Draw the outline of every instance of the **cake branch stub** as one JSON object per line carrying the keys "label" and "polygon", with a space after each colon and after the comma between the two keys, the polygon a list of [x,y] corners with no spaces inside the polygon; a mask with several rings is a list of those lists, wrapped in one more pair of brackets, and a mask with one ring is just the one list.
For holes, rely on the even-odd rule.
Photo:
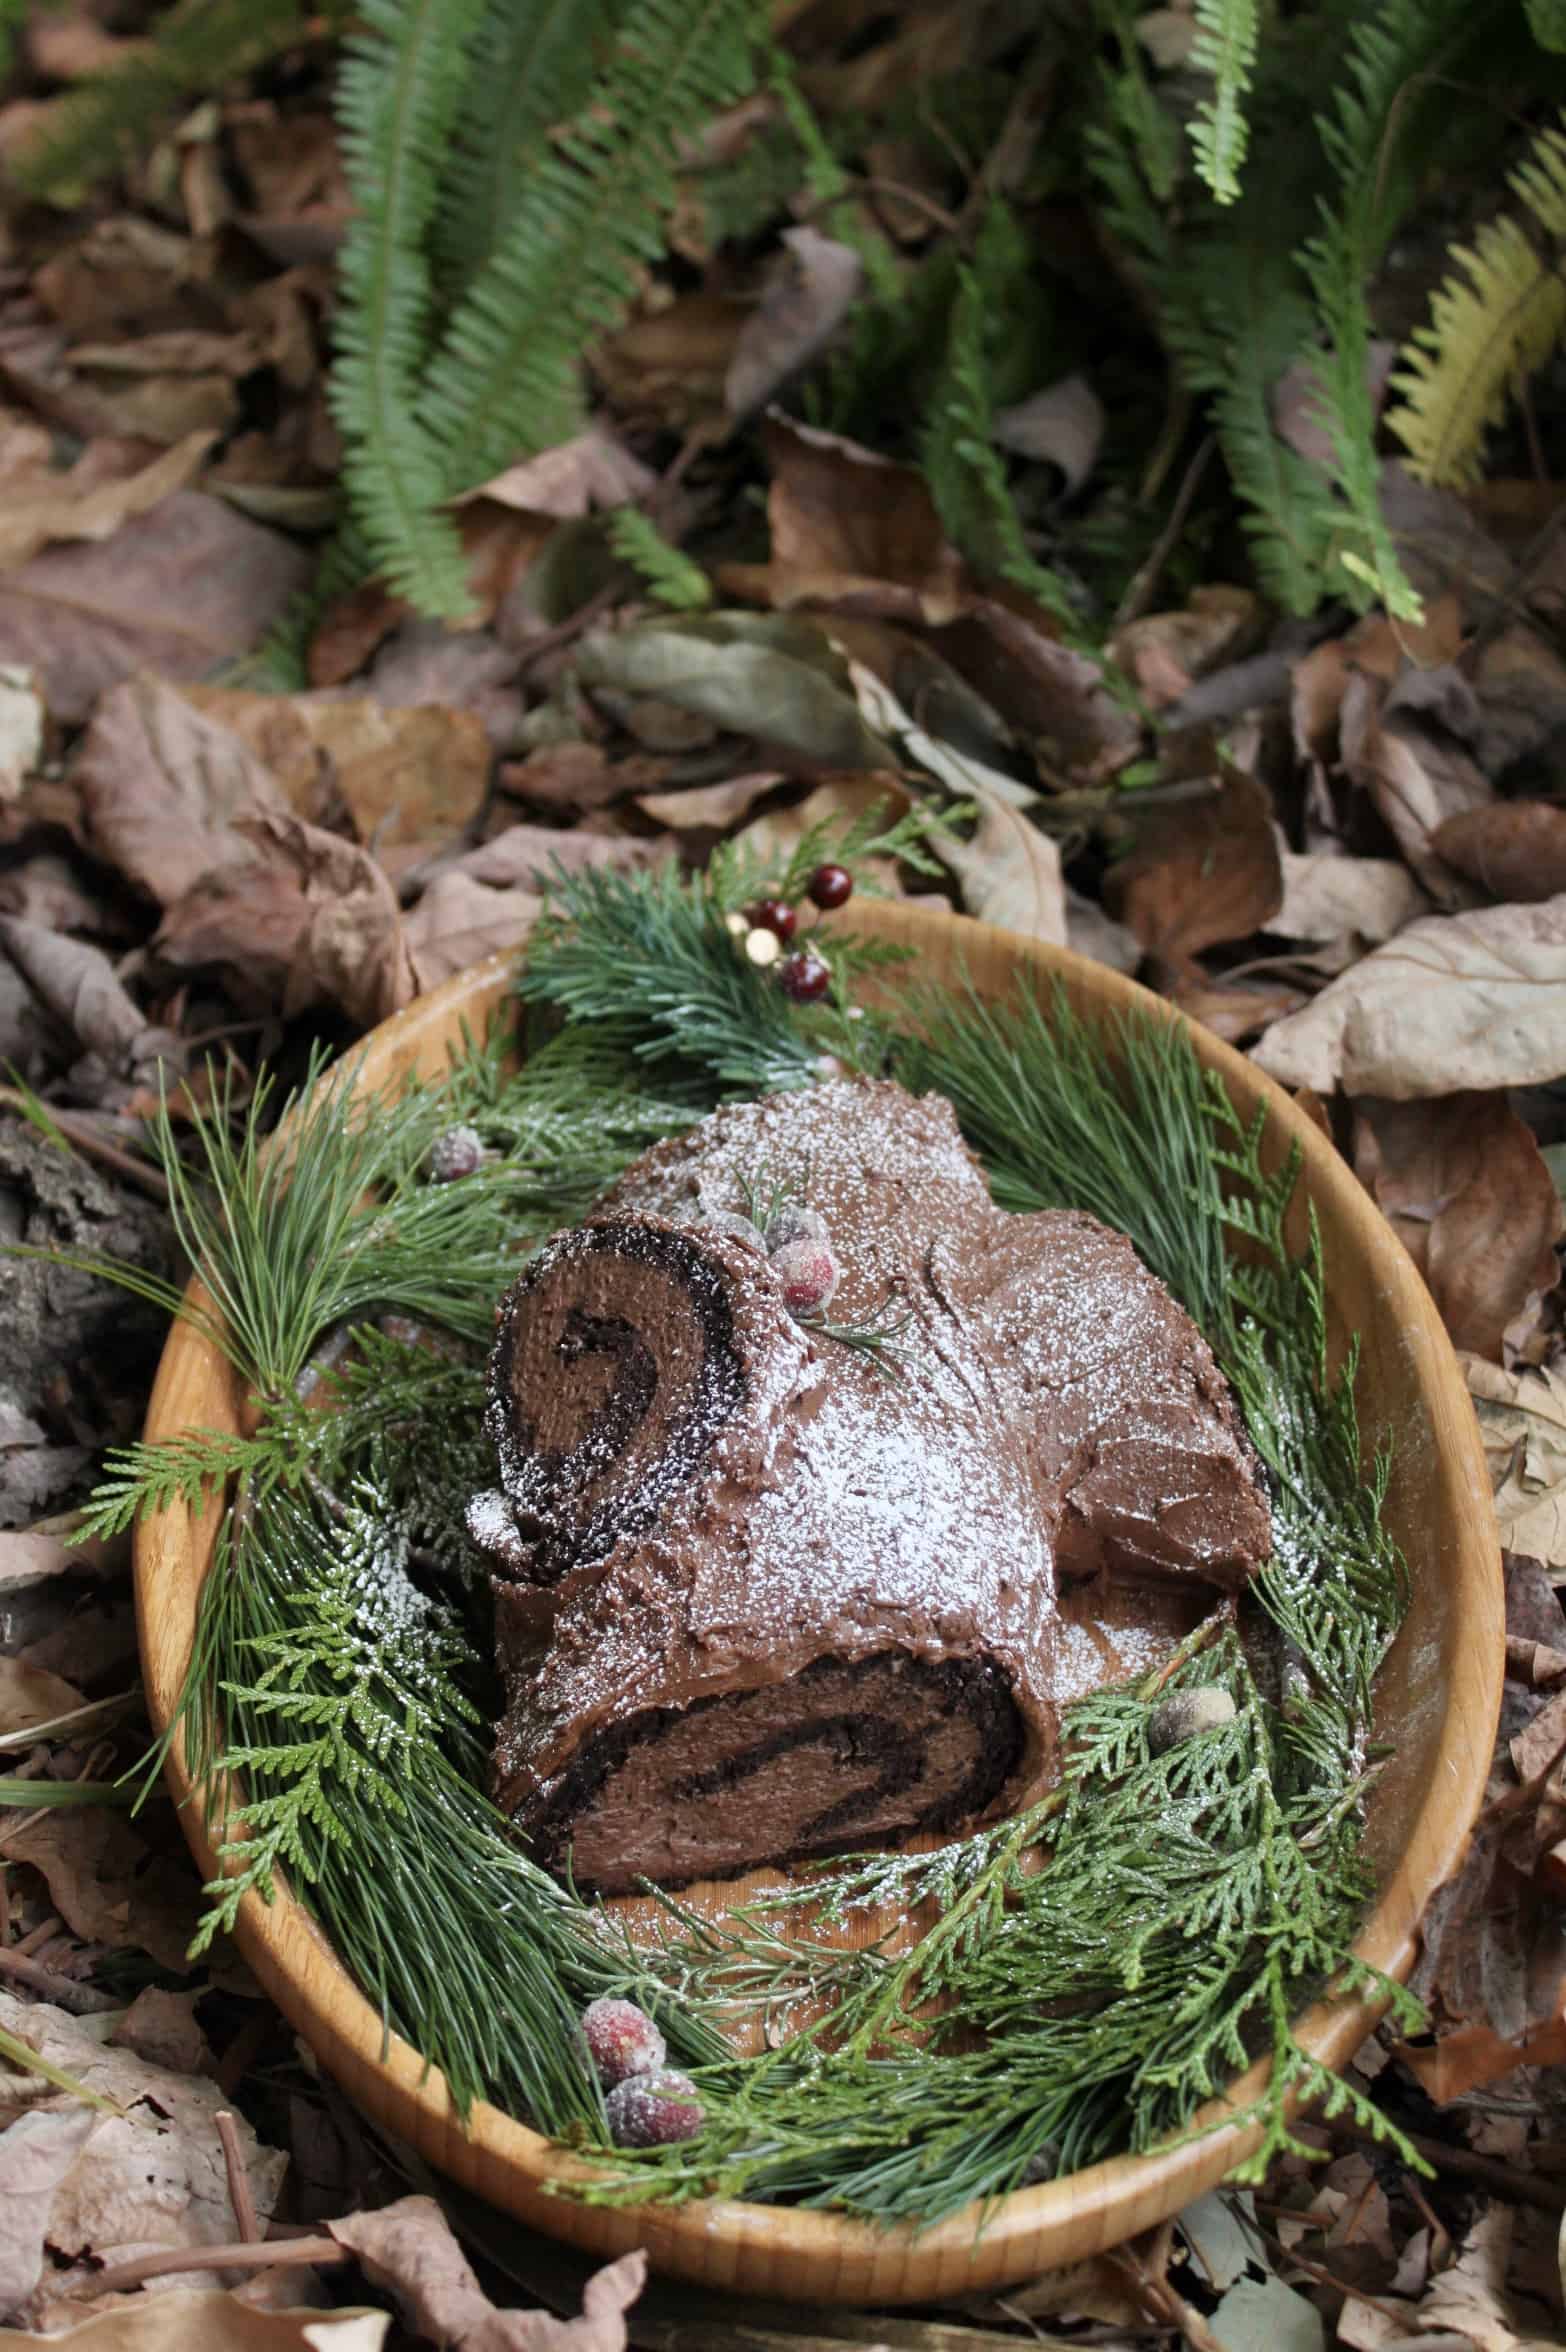
{"label": "cake branch stub", "polygon": [[[495,1553],[502,1662],[511,1699],[497,1745],[496,1793],[547,1859],[571,1842],[577,1871],[608,1890],[641,1874],[670,1881],[981,1818],[1026,1799],[1048,1773],[1056,1732],[1051,1672],[1060,1577],[1139,1575],[1237,1585],[1268,1556],[1268,1505],[1235,1405],[1200,1334],[1123,1238],[1076,1211],[1017,1216],[998,1209],[945,1101],[877,1081],[843,1080],[721,1111],[690,1134],[656,1146],[622,1176],[589,1224],[548,1244],[505,1301],[491,1372],[490,1417],[508,1513],[481,1497],[470,1524]],[[738,1207],[751,1171],[808,1168],[808,1210],[824,1222],[839,1269],[833,1321],[906,1308],[911,1341],[902,1378],[792,1317],[762,1226]]]}

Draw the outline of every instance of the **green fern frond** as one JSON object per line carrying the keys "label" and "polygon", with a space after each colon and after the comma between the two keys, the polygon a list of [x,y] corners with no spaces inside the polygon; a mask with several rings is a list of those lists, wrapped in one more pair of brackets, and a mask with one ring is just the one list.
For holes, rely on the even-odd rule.
{"label": "green fern frond", "polygon": [[[207,96],[285,49],[318,36],[347,18],[346,0],[311,7],[306,0],[187,0],[160,19],[153,37],[112,68],[84,79],[50,111],[49,128],[8,164],[11,177],[28,193],[44,196],[102,178],[159,129],[180,104],[194,96]],[[4,19],[21,22],[27,9],[7,0]]]}
{"label": "green fern frond", "polygon": [[573,118],[588,101],[606,47],[626,12],[627,0],[488,0],[473,43],[473,65],[456,142],[447,160],[433,235],[438,287],[447,306],[490,254],[505,225],[514,217],[550,129]]}
{"label": "green fern frond", "polygon": [[1319,414],[1333,451],[1332,477],[1340,502],[1338,561],[1355,583],[1369,588],[1396,618],[1417,620],[1422,604],[1403,568],[1381,510],[1375,405],[1369,364],[1373,331],[1368,294],[1377,266],[1411,192],[1408,165],[1400,157],[1399,112],[1412,85],[1436,69],[1446,43],[1472,26],[1472,0],[1383,0],[1376,14],[1358,23],[1351,38],[1349,68],[1333,109],[1317,123],[1324,150],[1338,183],[1337,201],[1323,205],[1320,229],[1298,255],[1328,340],[1317,364],[1322,390]]}
{"label": "green fern frond", "polygon": [[926,481],[948,534],[980,572],[1009,581],[1031,594],[1075,639],[1081,635],[1081,616],[1067,581],[1032,556],[1017,515],[1003,460],[995,446],[986,334],[993,321],[1007,317],[1006,282],[1031,261],[1013,217],[997,203],[987,213],[976,243],[972,265],[960,267],[948,324],[945,366],[927,413],[921,452]]}
{"label": "green fern frond", "polygon": [[361,28],[349,41],[339,76],[337,102],[344,162],[356,212],[340,257],[337,353],[331,386],[332,410],[344,437],[344,471],[356,520],[392,587],[430,616],[460,617],[470,606],[466,567],[456,526],[439,508],[447,489],[433,436],[425,420],[423,391],[433,331],[433,289],[425,241],[435,211],[439,180],[463,95],[468,51],[482,0],[361,0]]}
{"label": "green fern frond", "polygon": [[1471,245],[1453,249],[1454,274],[1432,295],[1430,324],[1415,333],[1391,386],[1403,399],[1388,421],[1410,452],[1410,470],[1420,479],[1442,486],[1465,486],[1480,480],[1485,436],[1500,423],[1521,382],[1545,361],[1566,332],[1566,278],[1562,271],[1562,244],[1566,239],[1566,136],[1554,127],[1540,130],[1509,184],[1547,242],[1541,245],[1518,216],[1506,213],[1481,228]]}
{"label": "green fern frond", "polygon": [[1540,46],[1553,52],[1566,52],[1566,0],[1525,0],[1525,11],[1530,30]]}
{"label": "green fern frond", "polygon": [[635,570],[649,595],[661,604],[676,610],[704,610],[712,601],[712,587],[703,569],[667,540],[652,519],[635,507],[625,506],[614,513],[608,522],[608,537],[616,555]]}
{"label": "green fern frond", "polygon": [[550,146],[528,178],[517,210],[460,302],[420,391],[420,408],[437,455],[441,495],[454,496],[515,459],[567,439],[580,422],[579,365],[587,345],[618,322],[633,297],[640,269],[662,250],[663,222],[675,199],[675,142],[690,124],[736,101],[752,85],[761,0],[635,0],[593,104]]}
{"label": "green fern frond", "polygon": [[803,157],[806,184],[817,205],[824,207],[824,224],[830,233],[858,253],[865,266],[865,281],[877,301],[896,301],[904,276],[888,238],[865,225],[850,200],[850,180],[804,91],[788,54],[775,43],[769,46],[767,65],[769,82]]}
{"label": "green fern frond", "polygon": [[1243,101],[1250,90],[1260,31],[1260,0],[1195,0],[1196,35],[1189,60],[1194,69],[1213,77],[1213,95],[1201,103],[1190,125],[1190,137],[1200,175],[1220,203],[1233,203],[1239,196],[1239,175],[1249,140]]}

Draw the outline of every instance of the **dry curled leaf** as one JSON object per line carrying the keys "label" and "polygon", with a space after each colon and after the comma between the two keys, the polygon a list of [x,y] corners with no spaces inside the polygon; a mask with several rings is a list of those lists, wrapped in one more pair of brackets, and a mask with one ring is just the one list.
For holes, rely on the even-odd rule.
{"label": "dry curled leaf", "polygon": [[14,916],[0,915],[0,945],[49,1012],[69,1029],[83,1047],[114,1067],[151,1059],[177,1043],[167,1032],[151,1028],[115,973],[109,958],[95,947]]}
{"label": "dry curled leaf", "polygon": [[104,541],[135,516],[144,515],[191,481],[216,436],[212,430],[198,429],[187,434],[150,464],[103,477],[83,458],[67,472],[34,471],[0,476],[0,571],[18,567],[45,546],[66,541]]}
{"label": "dry curled leaf", "polygon": [[1504,1335],[1537,1316],[1538,1305],[1560,1276],[1554,1247],[1566,1226],[1562,1204],[1532,1131],[1501,1094],[1459,1094],[1434,1100],[1357,1104],[1355,1166],[1418,1265],[1456,1345],[1500,1362]]}
{"label": "dry curled leaf", "polygon": [[286,802],[263,756],[217,716],[204,711],[162,678],[142,674],[106,693],[83,740],[75,771],[90,847],[165,908],[174,905],[233,854],[232,828],[237,819],[264,808],[284,809]]}
{"label": "dry curled leaf", "polygon": [[1566,1573],[1566,1378],[1551,1367],[1510,1371],[1472,1355],[1463,1362],[1495,1488],[1495,1505],[1504,1548]]}
{"label": "dry curled leaf", "polygon": [[1189,973],[1203,949],[1265,929],[1282,900],[1279,861],[1270,803],[1254,780],[1230,770],[1216,795],[1156,813],[1139,831],[1136,847],[1113,872],[1114,909],[1142,942],[1144,949],[1171,973]]}
{"label": "dry curled leaf", "polygon": [[1469,895],[1434,850],[1433,834],[1450,817],[1491,802],[1494,790],[1478,765],[1449,735],[1427,724],[1416,710],[1390,709],[1378,683],[1358,670],[1346,682],[1340,717],[1343,764],[1351,780],[1366,791],[1420,884],[1444,906],[1461,905]]}
{"label": "dry curled leaf", "polygon": [[656,486],[658,477],[601,424],[593,423],[575,437],[512,466],[464,496],[463,505],[484,498],[511,509],[563,518],[579,517],[597,508],[612,507],[641,500]]}
{"label": "dry curled leaf", "polygon": [[0,578],[0,661],[29,664],[37,673],[52,714],[70,723],[87,719],[100,692],[144,666],[172,679],[198,679],[223,661],[251,651],[306,583],[313,559],[288,539],[242,517],[219,498],[184,489],[126,524],[104,543],[50,547]]}
{"label": "dry curled leaf", "polygon": [[19,2116],[0,2135],[0,2174],[5,2189],[0,2201],[0,2321],[10,2316],[37,2289],[46,2262],[46,2235],[56,2195],[81,2153],[101,2112],[79,2103],[67,2108],[41,2109]]}
{"label": "dry curled leaf", "polygon": [[1106,425],[1105,407],[1080,371],[1059,380],[1012,407],[997,412],[993,421],[993,438],[1003,448],[1037,461],[1047,461],[1060,469],[1068,495],[1079,489],[1093,470]]}
{"label": "dry curled leaf", "polygon": [[1446,819],[1430,838],[1434,852],[1496,899],[1518,903],[1535,902],[1566,892],[1566,808],[1539,801],[1512,801],[1474,808]]}
{"label": "dry curled leaf", "polygon": [[[102,2045],[83,2023],[44,2003],[25,2004],[0,1992],[0,2019],[9,2033],[120,2113],[93,2112],[90,2130],[52,2190],[44,2233],[48,2245],[69,2259],[91,2256],[105,2262],[147,2251],[230,2243],[239,2234],[216,2117],[227,2102],[215,2081],[171,2071],[124,2050]],[[288,2164],[285,2155],[263,2146],[242,2117],[235,2117],[235,2131],[257,2212],[264,2224],[272,2212]],[[0,2086],[0,2116],[11,2129],[57,2099],[59,2093],[41,2076],[10,2074]]]}
{"label": "dry curled leaf", "polygon": [[378,2211],[326,2223],[327,2231],[353,2254],[372,2283],[395,2293],[411,2326],[452,2352],[626,2352],[625,2313],[641,2291],[646,2276],[646,2255],[637,2251],[596,2272],[584,2285],[581,2316],[564,2320],[546,2311],[500,2311],[483,2292],[438,2205],[430,2197],[408,2196]]}
{"label": "dry curled leaf", "polygon": [[84,1706],[82,1693],[62,1677],[10,1655],[0,1655],[0,1735],[8,1735],[32,1725],[45,1723]]}
{"label": "dry curled leaf", "polygon": [[540,893],[519,887],[490,888],[467,872],[452,870],[438,876],[429,884],[403,928],[418,993],[426,992],[451,975],[492,954],[520,950],[544,906]]}
{"label": "dry curled leaf", "polygon": [[[74,2325],[50,2326],[48,2333],[16,2332],[8,2344],[68,2352],[380,2352],[392,2320],[387,2312],[364,2307],[259,2309],[232,2291],[193,2288],[109,2298],[106,2306]],[[55,2305],[53,2317],[63,2319],[70,2305]]]}
{"label": "dry curled leaf", "polygon": [[1416,921],[1330,984],[1307,1008],[1273,1026],[1252,1053],[1260,1066],[1287,1086],[1382,1096],[1392,1100],[1550,1082],[1566,1072],[1566,894],[1535,906],[1510,905]]}
{"label": "dry curled leaf", "polygon": [[0,1834],[0,1856],[35,1867],[47,1881],[53,1906],[79,1938],[117,1950],[146,1952],[168,1971],[189,1974],[188,1948],[200,1916],[199,1890],[182,1851],[157,1852],[124,1813],[106,1808],[72,1806],[32,1809],[11,1817],[13,1825]]}
{"label": "dry curled leaf", "polygon": [[1295,854],[1279,838],[1281,902],[1265,927],[1277,936],[1294,941],[1326,944],[1348,939],[1376,945],[1392,937],[1409,922],[1430,911],[1429,901],[1403,864],[1393,860],[1320,853]]}
{"label": "dry curled leaf", "polygon": [[811,364],[826,348],[862,289],[865,268],[857,251],[805,224],[781,232],[786,253],[770,271],[759,302],[747,318],[730,357],[724,384],[724,403],[731,417],[742,419],[762,407],[785,380]]}

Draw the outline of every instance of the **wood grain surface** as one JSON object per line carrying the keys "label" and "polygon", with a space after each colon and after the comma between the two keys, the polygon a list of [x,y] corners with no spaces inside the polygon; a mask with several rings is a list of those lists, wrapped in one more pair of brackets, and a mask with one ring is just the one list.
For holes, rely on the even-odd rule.
{"label": "wood grain surface", "polygon": [[[266,1990],[349,2095],[434,2165],[529,2224],[605,2257],[641,2244],[658,2268],[730,2293],[852,2304],[923,2301],[1011,2284],[1045,2267],[1075,2261],[1153,2225],[1220,2180],[1252,2145],[1216,2101],[1206,2115],[1219,2128],[1169,2151],[1116,2160],[998,2201],[981,2221],[973,2208],[925,2231],[888,2230],[824,2213],[717,2200],[675,2208],[598,2209],[549,2191],[582,2176],[582,2162],[485,2104],[460,2121],[440,2075],[383,2024],[303,1909],[281,1892],[273,1905],[245,1897],[236,1940]],[[1221,1074],[1242,1113],[1266,1101],[1275,1160],[1297,1139],[1304,1155],[1304,1190],[1321,1221],[1334,1343],[1361,1334],[1360,1416],[1368,1444],[1390,1434],[1396,1454],[1386,1516],[1413,1570],[1413,1605],[1378,1688],[1378,1732],[1393,1752],[1371,1800],[1370,1843],[1382,1892],[1357,1941],[1361,1957],[1392,1977],[1411,1966],[1423,1906],[1455,1867],[1483,1792],[1499,1702],[1505,1644],[1500,1563],[1488,1478],[1466,1387],[1431,1299],[1388,1224],[1316,1126],[1240,1054],[1193,1028],[1200,1057]],[[1021,973],[1047,987],[1061,981],[1078,1012],[1099,1023],[1129,1008],[1169,1021],[1170,1008],[1114,971],[990,927],[900,904],[855,904],[855,927],[915,947],[920,981],[967,977],[984,996],[1004,999]],[[176,1706],[219,1519],[177,1507],[144,1521],[136,1537],[136,1591],[141,1649],[153,1725],[162,1733]],[[372,1035],[359,1061],[357,1083],[383,1088],[443,1071],[465,1023],[480,1032],[507,989],[509,961],[492,958],[415,1003]],[[154,1441],[187,1427],[236,1428],[241,1402],[226,1363],[207,1339],[183,1322],[170,1333],[149,1408],[145,1435]],[[1381,2012],[1356,1998],[1318,2005],[1301,2021],[1301,2041],[1328,2066],[1346,2063]],[[218,1870],[176,1735],[166,1773],[203,1878]],[[756,1876],[696,1894],[715,1913],[764,1881]],[[1255,2095],[1259,2069],[1228,2094],[1241,2105]]]}

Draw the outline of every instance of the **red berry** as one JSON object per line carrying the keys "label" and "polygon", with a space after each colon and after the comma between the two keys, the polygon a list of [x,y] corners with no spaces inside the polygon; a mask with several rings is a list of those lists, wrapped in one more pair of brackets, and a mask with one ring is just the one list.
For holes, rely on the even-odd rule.
{"label": "red berry", "polygon": [[598,2077],[606,2091],[662,2067],[667,2053],[664,2039],[655,2024],[637,2005],[623,1998],[604,1997],[594,2001],[582,2014],[582,2030]]}
{"label": "red berry", "polygon": [[773,1253],[771,1262],[782,1284],[785,1305],[796,1315],[809,1315],[821,1312],[831,1300],[840,1280],[840,1266],[828,1242],[804,1237],[788,1242]]}
{"label": "red berry", "polygon": [[838,863],[825,863],[815,870],[807,885],[808,895],[816,906],[824,910],[834,909],[844,904],[853,893],[853,879],[848,869]]}
{"label": "red berry", "polygon": [[459,1125],[445,1130],[433,1140],[426,1157],[425,1172],[431,1183],[449,1183],[473,1174],[482,1166],[487,1156],[482,1136],[470,1125]]}
{"label": "red berry", "polygon": [[702,2130],[704,2118],[698,2095],[688,2077],[672,2069],[632,2076],[615,2087],[606,2100],[606,2114],[612,2138],[616,2146],[638,2148],[659,2146],[693,2138]]}
{"label": "red berry", "polygon": [[781,898],[766,898],[756,903],[750,910],[751,925],[772,931],[779,940],[786,942],[792,938],[797,926],[797,910]]}
{"label": "red berry", "polygon": [[822,957],[809,948],[791,954],[778,969],[778,981],[785,994],[794,1002],[804,1004],[817,1001],[828,991],[831,979],[830,968]]}

